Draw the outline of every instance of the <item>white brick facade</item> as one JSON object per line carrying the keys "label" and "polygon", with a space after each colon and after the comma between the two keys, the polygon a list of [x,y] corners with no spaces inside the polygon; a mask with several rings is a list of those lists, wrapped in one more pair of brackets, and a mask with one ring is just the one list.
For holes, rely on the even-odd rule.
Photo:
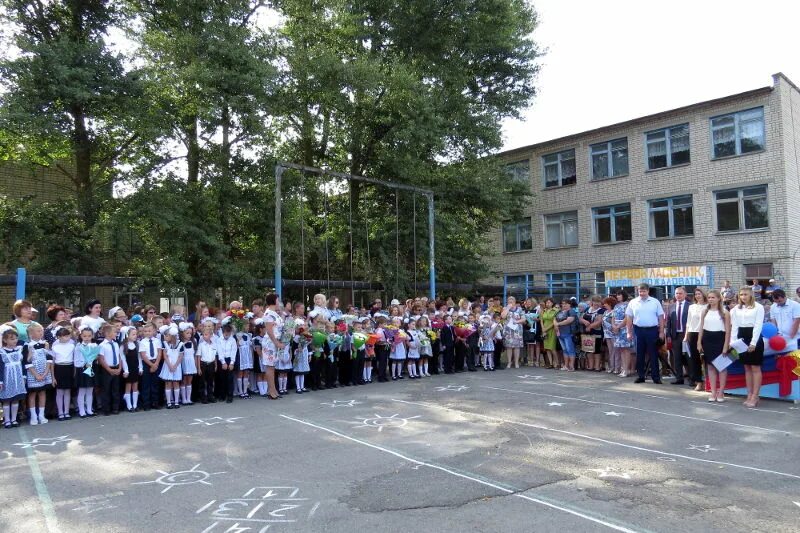
{"label": "white brick facade", "polygon": [[[775,74],[773,86],[686,107],[502,153],[501,157],[508,163],[529,159],[533,197],[524,214],[531,217],[532,250],[503,254],[502,230],[498,227],[492,234],[496,255],[491,258],[491,282],[503,281],[504,276],[528,274],[538,288],[545,287],[548,273],[581,273],[583,292],[594,291],[594,285],[585,279],[605,270],[625,268],[698,265],[713,267],[713,285],[717,287],[727,278],[735,288],[744,283],[744,264],[772,263],[774,276],[785,287],[792,290],[800,284],[800,267],[796,266],[795,255],[800,247],[800,135],[800,90],[782,74]],[[722,189],[767,184],[769,219],[768,229],[736,233],[721,233],[716,230],[714,192]],[[710,117],[763,106],[764,114],[765,149],[759,152],[712,160]],[[648,200],[692,194],[694,235],[690,237],[650,239]],[[645,132],[689,123],[690,164],[647,171]],[[632,240],[613,244],[594,244],[592,208],[630,202],[632,222]],[[629,174],[620,177],[591,180],[590,144],[627,137]],[[578,211],[578,245],[570,248],[545,249],[544,214]],[[577,184],[544,189],[542,156],[566,149],[575,149]],[[530,293],[542,294],[541,290],[530,289]]]}

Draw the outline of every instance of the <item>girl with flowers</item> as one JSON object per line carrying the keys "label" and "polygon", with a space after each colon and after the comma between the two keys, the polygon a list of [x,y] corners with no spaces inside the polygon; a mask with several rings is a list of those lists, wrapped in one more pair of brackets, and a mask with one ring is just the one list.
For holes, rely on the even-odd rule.
{"label": "girl with flowers", "polygon": [[407,325],[407,330],[408,338],[406,342],[408,347],[407,360],[407,368],[410,379],[417,379],[421,377],[417,372],[417,363],[420,358],[419,345],[420,347],[420,333],[416,329],[416,322],[410,319]]}
{"label": "girl with flowers", "polygon": [[437,339],[437,335],[435,331],[431,329],[428,317],[423,315],[418,320],[416,324],[420,335],[420,343],[419,347],[420,361],[420,376],[430,377],[429,368],[429,359],[432,355],[432,345]]}
{"label": "girl with flowers", "polygon": [[392,361],[392,380],[403,379],[402,372],[403,363],[406,358],[407,338],[407,334],[401,330],[402,320],[399,316],[392,317],[391,325],[386,328],[385,334],[388,341],[391,336],[391,345],[390,358]]}

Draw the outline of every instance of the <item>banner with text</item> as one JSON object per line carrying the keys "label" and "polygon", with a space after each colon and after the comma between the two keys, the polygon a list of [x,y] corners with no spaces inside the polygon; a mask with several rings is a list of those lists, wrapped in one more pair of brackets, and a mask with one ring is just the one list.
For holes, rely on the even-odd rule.
{"label": "banner with text", "polygon": [[634,287],[641,283],[646,283],[651,286],[678,286],[682,285],[701,286],[709,284],[709,266],[668,266],[666,267],[619,269],[605,271],[605,283],[608,288],[625,287]]}

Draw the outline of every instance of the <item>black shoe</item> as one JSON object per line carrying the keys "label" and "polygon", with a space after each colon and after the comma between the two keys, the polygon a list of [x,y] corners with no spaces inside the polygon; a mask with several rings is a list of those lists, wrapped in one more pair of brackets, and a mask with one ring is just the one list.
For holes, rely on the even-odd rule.
{"label": "black shoe", "polygon": [[150,408],[151,407],[143,407],[143,409],[145,412],[149,412]]}
{"label": "black shoe", "polygon": [[684,380],[675,380],[671,382],[671,385],[683,385],[685,384]]}
{"label": "black shoe", "polygon": [[230,396],[226,399],[226,403],[231,404],[229,403],[233,403],[233,398],[234,397]]}
{"label": "black shoe", "polygon": [[166,409],[168,410],[172,410],[174,408],[173,405],[174,404],[167,404]]}
{"label": "black shoe", "polygon": [[11,424],[12,427],[19,427],[20,425],[19,421],[14,420]]}
{"label": "black shoe", "polygon": [[639,377],[633,382],[636,383],[643,383],[645,382],[645,378]]}
{"label": "black shoe", "polygon": [[477,370],[474,368],[469,368],[468,371],[470,372],[474,372]]}
{"label": "black shoe", "polygon": [[655,384],[662,384],[662,380],[660,379],[654,379],[653,382]]}

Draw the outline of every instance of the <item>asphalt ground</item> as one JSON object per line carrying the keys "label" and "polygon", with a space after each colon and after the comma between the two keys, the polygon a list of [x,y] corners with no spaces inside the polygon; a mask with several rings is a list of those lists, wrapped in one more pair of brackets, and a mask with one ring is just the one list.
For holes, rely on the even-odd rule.
{"label": "asphalt ground", "polygon": [[506,532],[655,531],[797,531],[800,516],[799,409],[790,403],[763,400],[757,411],[742,407],[740,398],[709,405],[704,394],[669,385],[638,384],[609,374],[528,369],[467,373],[290,395],[276,402],[254,399],[64,422],[0,431],[0,532],[293,532],[502,531]]}

